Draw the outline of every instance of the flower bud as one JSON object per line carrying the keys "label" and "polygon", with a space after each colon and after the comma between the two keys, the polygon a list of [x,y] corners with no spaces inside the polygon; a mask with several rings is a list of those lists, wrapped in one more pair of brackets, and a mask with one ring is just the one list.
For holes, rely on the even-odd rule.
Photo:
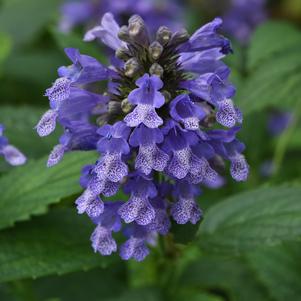
{"label": "flower bud", "polygon": [[130,58],[130,54],[129,54],[127,49],[122,47],[122,48],[117,49],[115,53],[115,56],[120,59],[123,60],[128,60]]}
{"label": "flower bud", "polygon": [[163,51],[163,46],[158,42],[156,41],[152,43],[149,47],[149,52],[150,56],[155,60],[158,60],[160,57]]}
{"label": "flower bud", "polygon": [[131,78],[135,76],[135,75],[140,68],[138,60],[135,58],[130,58],[125,64],[125,74],[126,76]]}
{"label": "flower bud", "polygon": [[155,63],[150,67],[149,71],[151,75],[156,75],[160,77],[162,77],[162,76],[164,72],[164,70],[162,66],[157,63]]}
{"label": "flower bud", "polygon": [[128,32],[128,27],[124,25],[124,26],[121,27],[118,33],[118,38],[123,41],[128,42],[130,41],[129,30]]}
{"label": "flower bud", "polygon": [[109,114],[116,114],[120,113],[121,109],[121,105],[120,102],[116,101],[110,101],[108,104],[108,110]]}
{"label": "flower bud", "polygon": [[124,113],[129,113],[131,111],[132,107],[131,103],[129,102],[127,98],[125,99],[121,102],[121,108]]}
{"label": "flower bud", "polygon": [[148,44],[148,34],[146,29],[145,24],[142,18],[138,15],[134,15],[129,19],[128,32],[130,37],[140,44]]}
{"label": "flower bud", "polygon": [[165,26],[161,26],[158,30],[156,35],[157,41],[163,45],[165,45],[170,41],[172,34],[171,30],[167,27]]}
{"label": "flower bud", "polygon": [[172,38],[171,44],[174,46],[177,46],[189,40],[190,35],[189,34],[186,29],[182,29],[178,31],[177,31]]}

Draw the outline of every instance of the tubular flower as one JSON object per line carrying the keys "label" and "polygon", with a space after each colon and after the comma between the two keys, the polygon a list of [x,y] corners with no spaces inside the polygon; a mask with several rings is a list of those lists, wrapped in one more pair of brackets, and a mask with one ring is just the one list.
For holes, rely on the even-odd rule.
{"label": "tubular flower", "polygon": [[[98,38],[115,51],[114,63],[107,68],[92,58],[81,54],[76,50],[67,48],[66,52],[73,64],[59,69],[60,77],[46,93],[50,101],[50,110],[46,112],[37,126],[38,133],[42,136],[52,133],[57,122],[63,126],[65,132],[49,157],[48,165],[52,166],[61,160],[65,152],[76,150],[96,150],[100,156],[94,164],[84,167],[80,182],[85,191],[76,201],[78,213],[86,213],[97,226],[90,240],[95,251],[107,256],[118,249],[123,259],[143,260],[149,252],[149,247],[158,235],[167,235],[171,227],[172,218],[177,224],[198,223],[203,216],[196,200],[200,193],[201,184],[212,188],[220,187],[224,180],[219,173],[222,161],[230,161],[230,174],[237,181],[246,181],[248,174],[248,165],[243,155],[244,145],[235,138],[243,116],[232,100],[235,89],[228,80],[230,71],[221,59],[231,51],[229,41],[217,33],[223,22],[218,18],[199,29],[190,37],[185,30],[173,32],[165,26],[158,28],[155,39],[151,40],[143,19],[137,15],[130,17],[128,25],[120,28],[111,14],[106,14],[101,22],[108,28],[87,33]],[[112,202],[107,199],[114,196],[121,188],[128,197],[127,201]],[[127,239],[119,248],[113,234],[122,229]],[[104,81],[104,85],[98,85],[99,81]],[[98,92],[104,86],[103,93]]]}
{"label": "tubular flower", "polygon": [[10,145],[8,139],[4,136],[3,135],[4,130],[4,126],[0,124],[0,155],[3,156],[8,163],[13,166],[23,165],[26,161],[26,158],[17,148],[12,145]]}
{"label": "tubular flower", "polygon": [[174,29],[178,27],[178,20],[183,19],[182,10],[176,2],[172,0],[121,0],[90,0],[78,1],[72,0],[70,1],[66,1],[61,7],[61,12],[60,29],[64,32],[69,32],[74,27],[80,25],[88,26],[95,25],[102,16],[107,12],[112,12],[116,17],[117,21],[126,21],[132,14],[136,13],[143,17],[145,22],[151,31],[154,32],[160,24],[164,24]]}

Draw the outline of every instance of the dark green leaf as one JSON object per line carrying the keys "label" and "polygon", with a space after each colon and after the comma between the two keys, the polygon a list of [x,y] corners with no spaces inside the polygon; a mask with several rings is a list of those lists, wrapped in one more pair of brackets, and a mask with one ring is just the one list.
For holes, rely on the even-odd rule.
{"label": "dark green leaf", "polygon": [[282,245],[284,246],[270,248],[250,253],[248,257],[250,263],[260,280],[269,290],[271,296],[277,301],[298,300],[301,294],[301,245],[299,241],[298,243],[293,243]]}
{"label": "dark green leaf", "polygon": [[201,224],[199,233],[199,243],[201,247],[211,252],[236,254],[265,245],[276,245],[284,241],[299,239],[301,235],[301,204],[300,199],[301,191],[301,187],[293,187],[282,186],[271,188],[261,188],[236,195],[210,208],[205,215],[204,222]]}
{"label": "dark green leaf", "polygon": [[0,282],[32,277],[35,278],[48,275],[57,274],[62,274],[75,271],[84,270],[99,266],[104,267],[116,260],[116,256],[104,257],[94,253],[90,245],[89,238],[93,229],[93,223],[84,216],[78,216],[75,209],[65,209],[63,210],[55,210],[44,216],[34,218],[32,221],[20,223],[17,227],[0,232]]}
{"label": "dark green leaf", "polygon": [[185,270],[180,280],[181,285],[185,287],[207,289],[221,296],[224,296],[226,300],[239,301],[266,301],[270,300],[267,295],[267,292],[262,284],[257,280],[252,272],[244,262],[243,260],[237,258],[233,259],[222,258],[211,256],[204,257],[190,264]]}
{"label": "dark green leaf", "polygon": [[25,281],[30,283],[31,289],[37,297],[36,300],[42,300],[57,299],[63,301],[81,301],[85,300],[94,301],[104,300],[108,298],[119,296],[126,290],[126,280],[127,282],[126,266],[124,261],[121,261],[117,264],[111,265],[105,269],[95,269],[85,272],[78,272],[60,276],[60,277],[55,276],[45,277],[32,281]]}
{"label": "dark green leaf", "polygon": [[[264,24],[257,29],[253,35],[248,53],[248,66],[250,71],[259,65],[264,61],[272,57],[277,56],[277,54],[286,52],[300,47],[301,43],[301,35],[299,31],[294,27],[288,23],[282,22],[271,21]],[[274,65],[277,65],[276,61]]]}
{"label": "dark green leaf", "polygon": [[0,229],[11,226],[17,221],[27,220],[32,215],[42,214],[46,212],[49,204],[53,204],[59,202],[62,198],[70,196],[81,191],[81,188],[79,184],[80,170],[86,164],[94,162],[95,158],[93,154],[89,153],[82,153],[76,152],[67,155],[60,164],[52,168],[46,168],[46,162],[47,158],[43,158],[37,161],[33,161],[21,167],[14,169],[7,175],[3,176],[0,180],[0,189],[1,193],[0,200]]}
{"label": "dark green leaf", "polygon": [[300,84],[301,78],[301,59],[300,55],[301,41],[301,33],[291,26],[285,23],[276,23],[272,22],[261,26],[254,35],[247,57],[248,65],[246,72],[248,76],[244,80],[239,89],[236,100],[238,105],[244,113],[248,113],[269,107],[290,108],[295,108],[300,101],[301,88]]}

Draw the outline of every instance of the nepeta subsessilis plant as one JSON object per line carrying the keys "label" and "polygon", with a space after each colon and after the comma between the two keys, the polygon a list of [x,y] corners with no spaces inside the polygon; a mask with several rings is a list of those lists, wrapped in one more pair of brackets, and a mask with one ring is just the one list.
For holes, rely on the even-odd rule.
{"label": "nepeta subsessilis plant", "polygon": [[[91,238],[94,250],[106,256],[117,251],[117,245],[112,233],[122,230],[127,239],[118,249],[123,259],[143,260],[149,252],[147,244],[154,242],[157,235],[168,235],[171,225],[170,217],[179,224],[196,223],[202,218],[202,212],[196,201],[202,185],[215,188],[223,184],[223,179],[217,171],[223,169],[225,161],[230,161],[230,174],[236,181],[246,181],[248,174],[248,165],[243,155],[244,145],[235,138],[243,116],[232,100],[236,89],[227,81],[231,70],[220,60],[231,51],[229,41],[217,33],[223,22],[218,18],[198,29],[190,38],[186,30],[174,32],[164,26],[158,29],[155,39],[151,40],[143,19],[137,15],[131,16],[127,26],[119,27],[112,14],[106,13],[103,18],[101,24],[87,33],[85,39],[90,40],[97,38],[116,52],[111,65],[106,68],[94,58],[81,54],[77,49],[66,49],[66,53],[72,62],[71,66],[58,68],[59,77],[46,93],[50,101],[50,110],[44,114],[36,128],[41,137],[54,131],[58,121],[66,131],[49,157],[48,166],[56,164],[61,160],[65,152],[76,150],[97,150],[101,156],[96,163],[83,168],[81,182],[84,192],[76,201],[78,212],[87,214],[97,226]],[[120,188],[128,197],[128,201],[108,201]],[[106,82],[106,88],[101,91],[100,81]]]}
{"label": "nepeta subsessilis plant", "polygon": [[11,165],[15,166],[22,165],[26,162],[26,158],[17,148],[12,145],[10,145],[8,139],[3,135],[4,131],[4,126],[0,124],[0,156],[3,156],[7,162]]}
{"label": "nepeta subsessilis plant", "polygon": [[69,1],[63,4],[61,8],[61,14],[60,29],[64,32],[69,32],[74,27],[79,25],[90,26],[96,24],[106,12],[111,12],[119,22],[126,21],[127,23],[128,18],[135,13],[140,15],[144,20],[151,32],[155,32],[157,28],[157,24],[164,24],[174,29],[179,27],[179,20],[183,19],[183,9],[173,0],[138,0],[140,1],[132,0],[87,0],[85,1]]}

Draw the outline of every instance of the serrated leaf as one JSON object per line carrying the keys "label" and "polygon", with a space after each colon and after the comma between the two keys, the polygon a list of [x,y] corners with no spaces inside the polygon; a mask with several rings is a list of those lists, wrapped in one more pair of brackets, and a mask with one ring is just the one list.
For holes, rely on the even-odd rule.
{"label": "serrated leaf", "polygon": [[301,58],[299,50],[298,51],[290,53],[289,57],[286,52],[278,56],[277,59],[271,59],[267,61],[258,68],[245,81],[238,93],[237,98],[237,102],[245,114],[246,113],[250,113],[254,111],[258,111],[269,106],[273,106],[287,108],[292,108],[296,106],[296,103],[300,102],[301,86],[300,88],[301,74]]}
{"label": "serrated leaf", "polygon": [[298,300],[301,294],[301,245],[299,241],[298,243],[292,243],[277,247],[262,250],[251,253],[248,256],[249,261],[258,278],[268,289],[271,296],[277,301]]}
{"label": "serrated leaf", "polygon": [[248,52],[248,69],[251,70],[258,66],[262,62],[280,53],[283,53],[291,50],[292,49],[300,49],[301,41],[301,36],[299,31],[294,27],[290,24],[284,22],[280,22],[270,21],[257,28],[252,37],[251,43]]}
{"label": "serrated leaf", "polygon": [[83,166],[94,161],[96,157],[90,153],[84,153],[76,152],[67,155],[60,164],[52,168],[46,168],[47,157],[43,158],[37,161],[32,161],[24,166],[14,169],[8,174],[4,176],[0,179],[0,189],[1,193],[0,200],[0,229],[12,226],[15,222],[28,219],[31,215],[35,215],[45,213],[49,205],[59,202],[61,199],[80,192],[81,188],[79,184],[80,171]]}
{"label": "serrated leaf", "polygon": [[248,52],[247,61],[247,75],[242,82],[238,91],[236,99],[237,104],[245,114],[258,111],[269,107],[273,107],[289,109],[295,108],[300,102],[301,88],[300,84],[301,78],[301,59],[300,55],[301,41],[301,33],[289,24],[282,22],[270,22],[259,27],[253,38]]}
{"label": "serrated leaf", "polygon": [[301,187],[296,187],[281,186],[275,187],[261,188],[236,195],[210,208],[205,215],[204,222],[201,224],[199,234],[199,245],[210,252],[237,254],[264,246],[276,245],[284,241],[295,240],[301,238],[301,201],[300,203]]}
{"label": "serrated leaf", "polygon": [[85,270],[95,267],[104,267],[116,260],[116,256],[103,257],[93,252],[90,245],[89,239],[94,226],[92,222],[87,218],[83,216],[78,216],[75,209],[62,209],[55,210],[44,216],[34,218],[32,221],[20,223],[17,227],[0,232],[0,282],[32,277],[35,278],[48,275],[69,273],[74,271]]}

